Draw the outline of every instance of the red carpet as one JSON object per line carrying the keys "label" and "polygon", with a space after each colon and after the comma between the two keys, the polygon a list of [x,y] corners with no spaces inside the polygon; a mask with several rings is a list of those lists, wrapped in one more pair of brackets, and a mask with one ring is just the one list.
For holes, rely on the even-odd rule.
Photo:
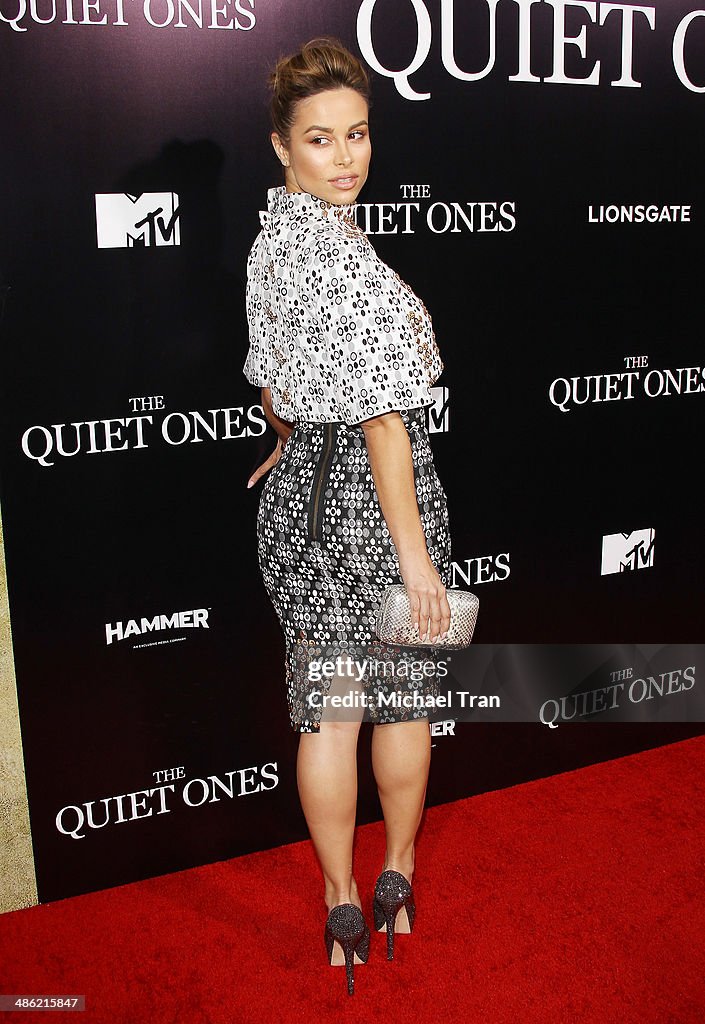
{"label": "red carpet", "polygon": [[[1,993],[85,993],[85,1013],[53,1012],[50,1018],[93,1024],[234,1024],[260,1022],[392,1021],[413,1016],[422,1021],[476,1021],[491,1024],[700,1024],[705,1018],[705,800],[705,737],[697,738],[427,810],[417,844],[415,933],[396,937],[396,960],[384,959],[384,935],[373,931],[369,962],[355,967],[355,996],[346,995],[344,969],[326,965],[323,938],[325,910],[313,848],[302,843],[0,916]],[[383,860],[383,830],[379,823],[357,829],[356,878],[370,924],[369,894]],[[37,1012],[8,1013],[6,1022],[44,1019]]]}

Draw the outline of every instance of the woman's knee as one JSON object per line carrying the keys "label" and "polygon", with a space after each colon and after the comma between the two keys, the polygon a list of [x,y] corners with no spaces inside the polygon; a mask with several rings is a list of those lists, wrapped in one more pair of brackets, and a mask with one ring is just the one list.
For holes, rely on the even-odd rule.
{"label": "woman's knee", "polygon": [[360,729],[361,722],[354,720],[322,720],[320,724],[320,733],[336,740],[336,742],[345,742],[356,744]]}

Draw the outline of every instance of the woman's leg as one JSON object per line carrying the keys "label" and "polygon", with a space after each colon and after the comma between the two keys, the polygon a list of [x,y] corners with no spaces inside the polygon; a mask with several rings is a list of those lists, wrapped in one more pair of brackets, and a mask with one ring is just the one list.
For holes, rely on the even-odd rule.
{"label": "woman's leg", "polygon": [[428,719],[374,725],[372,740],[372,765],[384,816],[386,839],[386,854],[383,870],[392,869],[400,872],[411,882],[414,869],[414,843],[423,810],[431,756],[431,739]]}
{"label": "woman's leg", "polygon": [[297,761],[297,779],[301,804],[324,877],[325,885],[325,900],[329,910],[340,903],[352,903],[362,909],[352,869],[352,854],[357,802],[357,742],[361,721],[321,721],[319,734],[300,734]]}

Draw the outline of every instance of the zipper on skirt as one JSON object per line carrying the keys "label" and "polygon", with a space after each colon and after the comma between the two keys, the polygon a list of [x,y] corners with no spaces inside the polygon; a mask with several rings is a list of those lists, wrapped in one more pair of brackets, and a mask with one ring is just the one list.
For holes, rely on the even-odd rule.
{"label": "zipper on skirt", "polygon": [[323,488],[329,471],[333,447],[335,428],[335,423],[327,422],[324,426],[325,431],[323,448],[316,467],[312,487],[312,496],[309,511],[309,533],[311,540],[320,540],[324,505],[323,498]]}

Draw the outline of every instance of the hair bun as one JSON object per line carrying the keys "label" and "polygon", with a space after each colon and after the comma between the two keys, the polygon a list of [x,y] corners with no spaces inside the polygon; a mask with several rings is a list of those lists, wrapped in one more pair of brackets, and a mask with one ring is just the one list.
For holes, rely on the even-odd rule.
{"label": "hair bun", "polygon": [[319,36],[308,41],[296,53],[280,58],[268,76],[268,83],[272,91],[270,103],[270,115],[272,128],[287,145],[295,118],[295,106],[301,100],[329,89],[348,88],[357,91],[371,105],[369,76],[361,61],[345,47],[336,36]]}

